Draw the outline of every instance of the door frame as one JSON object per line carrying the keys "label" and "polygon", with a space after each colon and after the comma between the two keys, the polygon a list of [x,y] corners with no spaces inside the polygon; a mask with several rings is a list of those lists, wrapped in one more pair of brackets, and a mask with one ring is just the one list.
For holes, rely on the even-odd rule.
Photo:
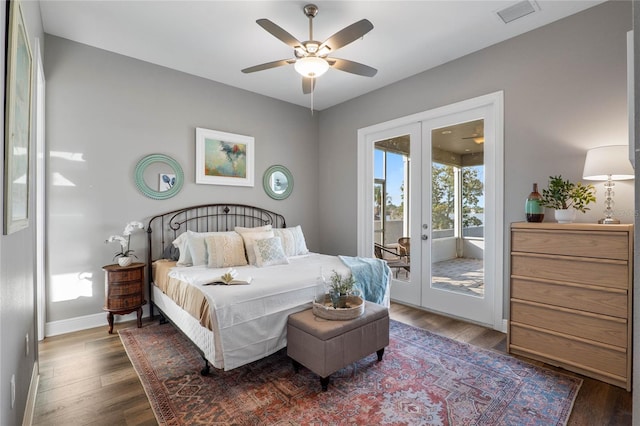
{"label": "door frame", "polygon": [[380,133],[396,128],[478,108],[487,107],[494,117],[493,131],[495,136],[495,148],[490,153],[485,152],[485,159],[489,155],[493,168],[493,180],[484,183],[492,186],[494,197],[485,199],[485,204],[493,203],[495,210],[493,217],[485,218],[485,222],[495,233],[494,243],[486,246],[485,267],[493,272],[494,290],[493,324],[487,324],[497,330],[504,331],[503,307],[504,299],[504,179],[504,93],[500,91],[462,101],[359,129],[357,133],[357,218],[357,250],[359,256],[373,257],[373,220],[367,220],[373,210],[373,157],[374,147],[370,136],[375,133]]}

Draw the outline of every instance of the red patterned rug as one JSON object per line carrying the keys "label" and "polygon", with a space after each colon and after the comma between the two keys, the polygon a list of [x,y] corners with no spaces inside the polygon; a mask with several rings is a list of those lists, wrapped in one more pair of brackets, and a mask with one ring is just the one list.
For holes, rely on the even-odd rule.
{"label": "red patterned rug", "polygon": [[582,382],[577,378],[534,366],[505,355],[485,350],[397,322],[391,321],[390,346],[385,350],[383,362],[378,362],[375,353],[332,375],[328,391],[322,393],[318,377],[303,367],[296,375],[284,350],[254,363],[226,372],[213,369],[210,376],[204,377],[199,374],[204,362],[193,346],[169,324],[119,330],[121,339],[143,385],[159,424],[164,425],[219,425],[226,424],[249,425],[345,424],[370,425],[565,425]]}

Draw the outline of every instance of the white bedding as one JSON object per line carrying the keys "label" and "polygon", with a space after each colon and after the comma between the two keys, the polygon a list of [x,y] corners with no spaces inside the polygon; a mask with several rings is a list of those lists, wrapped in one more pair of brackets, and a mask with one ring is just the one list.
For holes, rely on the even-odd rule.
{"label": "white bedding", "polygon": [[217,368],[232,369],[267,356],[286,346],[286,324],[288,315],[309,308],[316,294],[318,281],[321,274],[328,278],[334,270],[341,274],[347,274],[351,271],[338,257],[313,253],[308,255],[289,257],[289,264],[259,268],[251,265],[236,268],[238,272],[238,279],[252,277],[251,285],[204,285],[226,272],[227,268],[221,269],[208,268],[204,266],[176,267],[171,270],[169,276],[198,287],[204,294],[210,306],[214,331],[216,354],[210,361]]}

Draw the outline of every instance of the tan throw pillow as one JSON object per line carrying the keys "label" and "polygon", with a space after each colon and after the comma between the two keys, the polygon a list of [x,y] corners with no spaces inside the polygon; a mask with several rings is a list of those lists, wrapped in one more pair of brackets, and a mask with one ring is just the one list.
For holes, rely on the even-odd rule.
{"label": "tan throw pillow", "polygon": [[224,268],[238,266],[244,266],[248,264],[245,256],[243,240],[241,236],[235,232],[221,232],[214,235],[209,236],[205,238],[207,253],[207,266],[211,268]]}
{"label": "tan throw pillow", "polygon": [[273,238],[274,234],[273,229],[269,231],[253,232],[248,232],[240,233],[244,242],[244,244],[249,264],[254,265],[256,264],[256,258],[254,248],[254,244],[256,240],[264,239],[269,238]]}

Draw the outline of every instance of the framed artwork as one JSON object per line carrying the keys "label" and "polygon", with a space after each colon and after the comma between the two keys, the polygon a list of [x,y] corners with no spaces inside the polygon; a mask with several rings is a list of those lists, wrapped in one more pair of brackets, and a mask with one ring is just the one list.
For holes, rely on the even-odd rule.
{"label": "framed artwork", "polygon": [[4,234],[9,234],[28,227],[29,171],[31,112],[32,56],[20,1],[12,1],[10,5],[7,47],[7,74],[5,100],[5,137],[4,152],[5,163],[4,173]]}
{"label": "framed artwork", "polygon": [[200,128],[196,128],[196,184],[208,184],[242,186],[254,186],[254,138],[247,136]]}

